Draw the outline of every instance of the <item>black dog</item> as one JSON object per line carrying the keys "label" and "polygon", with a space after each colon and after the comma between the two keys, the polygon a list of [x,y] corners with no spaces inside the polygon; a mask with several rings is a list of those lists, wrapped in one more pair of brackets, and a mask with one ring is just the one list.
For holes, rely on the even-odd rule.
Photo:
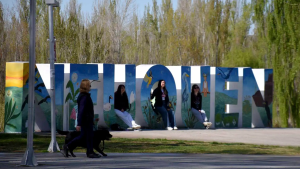
{"label": "black dog", "polygon": [[[104,129],[102,130],[98,130],[94,131],[93,144],[93,148],[97,151],[104,156],[106,156],[108,155],[103,152],[104,148],[104,140],[111,140],[109,139],[113,137],[112,136],[109,132],[109,131]],[[73,132],[57,130],[58,133],[62,135],[66,135],[65,142],[65,144],[67,144],[72,140],[78,136],[80,135],[80,131],[71,131]],[[70,156],[76,157],[73,152],[74,149],[78,146],[86,148],[86,141],[83,139],[78,142],[78,144],[74,147],[69,147],[68,151],[69,150],[71,154],[72,155]],[[99,146],[100,142],[103,141],[103,149],[101,150]],[[66,154],[68,158],[69,154]]]}

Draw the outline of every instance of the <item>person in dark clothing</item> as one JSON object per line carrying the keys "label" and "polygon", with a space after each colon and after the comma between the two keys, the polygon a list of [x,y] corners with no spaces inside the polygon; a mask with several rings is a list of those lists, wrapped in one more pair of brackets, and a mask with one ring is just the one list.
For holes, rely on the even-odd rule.
{"label": "person in dark clothing", "polygon": [[77,100],[78,107],[78,111],[77,122],[76,130],[81,132],[79,136],[75,138],[67,144],[64,145],[62,153],[63,153],[66,158],[68,153],[67,153],[69,148],[73,147],[82,139],[86,139],[87,148],[86,153],[87,157],[90,158],[97,158],[101,157],[100,155],[95,153],[93,150],[93,132],[94,108],[92,100],[89,92],[91,87],[90,81],[87,79],[85,79],[81,81],[80,88],[80,93]]}
{"label": "person in dark clothing", "polygon": [[155,96],[155,102],[154,106],[157,111],[161,114],[164,124],[167,130],[171,130],[175,129],[176,131],[177,127],[175,125],[174,115],[168,104],[169,104],[169,99],[168,92],[165,85],[165,81],[164,80],[160,80],[158,83],[158,87],[154,90],[152,95],[151,96],[151,101]]}
{"label": "person in dark clothing", "polygon": [[207,118],[204,110],[202,110],[202,96],[200,92],[199,86],[196,84],[195,83],[192,87],[191,98],[191,110],[194,115],[205,127],[212,124],[211,123],[210,121],[209,123]]}
{"label": "person in dark clothing", "polygon": [[114,105],[115,113],[130,127],[128,128],[139,129],[142,127],[140,125],[136,124],[132,117],[128,112],[129,106],[128,98],[127,94],[125,90],[125,86],[123,85],[119,85],[117,90],[114,95],[115,101],[114,100]]}

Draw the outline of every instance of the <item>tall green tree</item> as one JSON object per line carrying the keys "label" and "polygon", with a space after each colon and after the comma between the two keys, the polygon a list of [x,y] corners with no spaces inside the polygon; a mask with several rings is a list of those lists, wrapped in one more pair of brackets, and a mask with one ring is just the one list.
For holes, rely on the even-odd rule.
{"label": "tall green tree", "polygon": [[[290,114],[291,125],[295,126],[300,127],[300,111],[299,82],[300,78],[299,74],[300,66],[299,36],[300,26],[299,28],[300,21],[299,16],[300,2],[293,0],[273,0],[271,6],[270,17],[268,17],[268,24],[269,42],[275,52],[272,60],[272,64],[274,69],[274,78],[275,84],[276,102],[278,106],[282,121],[283,126],[286,127],[288,126],[288,118]],[[274,107],[277,108],[276,104]]]}

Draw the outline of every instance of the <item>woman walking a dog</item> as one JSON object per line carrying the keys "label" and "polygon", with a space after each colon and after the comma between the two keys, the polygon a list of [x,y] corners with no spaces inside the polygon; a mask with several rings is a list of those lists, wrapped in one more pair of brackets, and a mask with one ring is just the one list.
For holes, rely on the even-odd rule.
{"label": "woman walking a dog", "polygon": [[88,158],[97,158],[101,157],[100,155],[96,154],[93,150],[93,132],[94,118],[94,114],[93,103],[90,94],[91,84],[89,80],[85,79],[81,81],[80,88],[80,93],[77,100],[78,108],[78,113],[76,130],[81,132],[79,136],[75,138],[67,144],[64,144],[62,153],[63,153],[65,157],[68,157],[68,150],[69,148],[73,149],[73,147],[77,147],[76,146],[81,139],[86,139],[86,148],[87,146],[86,154]]}
{"label": "woman walking a dog", "polygon": [[158,87],[154,90],[152,95],[151,96],[151,101],[155,96],[155,104],[154,106],[157,111],[161,114],[164,124],[167,130],[176,130],[177,128],[174,123],[174,115],[171,109],[168,104],[169,104],[169,99],[168,92],[165,85],[165,81],[164,80],[160,80],[158,83]]}
{"label": "woman walking a dog", "polygon": [[122,120],[124,122],[130,127],[128,128],[139,129],[142,127],[140,125],[136,124],[132,117],[128,112],[129,106],[128,98],[127,94],[125,90],[125,86],[121,84],[122,85],[119,85],[117,90],[114,95],[115,100],[114,103],[114,108],[115,112]]}
{"label": "woman walking a dog", "polygon": [[203,123],[204,127],[208,128],[211,124],[212,123],[207,121],[209,120],[207,118],[204,110],[202,110],[202,96],[200,92],[199,86],[196,84],[195,83],[192,87],[191,98],[191,107],[192,112],[197,119],[202,123]]}

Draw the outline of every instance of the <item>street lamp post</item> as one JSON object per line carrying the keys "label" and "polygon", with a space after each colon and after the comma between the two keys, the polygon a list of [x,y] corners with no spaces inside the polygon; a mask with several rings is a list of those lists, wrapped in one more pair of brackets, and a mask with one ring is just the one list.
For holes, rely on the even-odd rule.
{"label": "street lamp post", "polygon": [[55,76],[54,59],[55,61],[54,54],[54,43],[53,18],[53,7],[58,7],[59,5],[59,3],[55,0],[45,0],[46,4],[48,5],[49,19],[49,35],[50,55],[50,87],[51,107],[51,141],[48,150],[50,152],[55,152],[60,151],[59,147],[56,140],[56,118],[55,109],[56,111],[55,104]]}
{"label": "street lamp post", "polygon": [[29,64],[29,73],[28,104],[28,118],[27,139],[27,150],[26,150],[21,162],[22,167],[23,166],[37,166],[38,164],[35,157],[33,149],[33,141],[34,121],[34,89],[35,69],[35,43],[36,25],[35,27],[36,21],[36,0],[30,0],[30,40],[29,57],[30,55]]}

